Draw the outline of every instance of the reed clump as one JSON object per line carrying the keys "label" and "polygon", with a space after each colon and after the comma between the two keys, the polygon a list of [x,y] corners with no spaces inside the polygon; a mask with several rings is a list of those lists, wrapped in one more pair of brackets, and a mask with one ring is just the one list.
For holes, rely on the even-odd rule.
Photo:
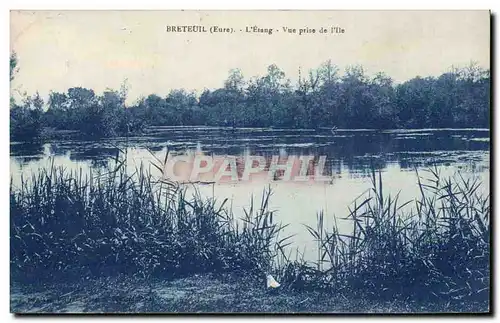
{"label": "reed clump", "polygon": [[11,277],[19,281],[67,280],[124,274],[142,277],[174,278],[202,273],[221,273],[236,272],[262,278],[271,271],[280,282],[283,290],[309,290],[382,299],[409,299],[417,301],[488,301],[490,293],[490,197],[480,189],[481,183],[478,179],[465,178],[458,174],[451,178],[443,179],[436,168],[429,169],[427,179],[417,174],[420,196],[414,200],[401,203],[398,196],[386,196],[380,174],[373,170],[371,174],[372,190],[352,203],[344,220],[350,221],[352,228],[348,234],[339,231],[336,221],[332,228],[326,228],[323,211],[317,214],[317,227],[306,227],[317,244],[317,262],[313,264],[297,258],[292,261],[289,248],[291,236],[280,238],[284,226],[276,222],[274,212],[269,208],[270,190],[264,191],[259,205],[254,205],[253,197],[242,219],[236,219],[226,199],[220,203],[212,198],[203,197],[198,193],[188,196],[186,188],[166,180],[159,181],[141,166],[129,175],[121,161],[115,169],[105,174],[67,172],[61,168],[42,169],[28,180],[22,179],[20,187],[10,186],[10,239]]}
{"label": "reed clump", "polygon": [[236,221],[225,200],[220,203],[211,198],[202,198],[198,193],[188,197],[187,189],[167,181],[158,181],[141,166],[132,174],[128,175],[122,164],[106,174],[85,174],[65,171],[61,168],[42,169],[28,180],[22,179],[21,187],[10,186],[10,258],[12,278],[22,281],[64,280],[126,274],[147,278],[152,276],[170,278],[205,273],[243,272],[260,276],[271,266],[276,239],[282,226],[273,221],[273,213],[268,206],[270,190],[264,190],[260,206],[254,206],[253,199],[250,207],[241,221]]}
{"label": "reed clump", "polygon": [[490,208],[489,195],[480,192],[480,181],[476,179],[466,179],[459,174],[443,180],[435,167],[427,172],[431,175],[426,179],[417,174],[421,196],[414,201],[400,203],[397,197],[385,196],[380,173],[371,172],[372,188],[369,193],[353,203],[345,220],[352,221],[351,234],[340,233],[336,222],[332,229],[325,228],[323,212],[318,213],[318,228],[307,227],[319,247],[318,260],[315,266],[300,260],[289,261],[281,275],[283,280],[292,288],[318,288],[343,294],[358,294],[379,299],[403,298],[419,301],[443,301],[447,302],[471,300],[483,302],[489,300],[490,284]]}

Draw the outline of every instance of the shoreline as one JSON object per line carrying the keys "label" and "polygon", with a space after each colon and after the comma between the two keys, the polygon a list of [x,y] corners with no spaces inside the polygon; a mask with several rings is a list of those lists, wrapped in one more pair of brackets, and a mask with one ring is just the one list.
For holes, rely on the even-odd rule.
{"label": "shoreline", "polygon": [[239,277],[232,275],[217,275],[205,274],[170,280],[153,279],[148,281],[143,279],[121,276],[84,280],[71,283],[53,283],[36,286],[11,282],[11,296],[10,311],[17,314],[40,313],[172,313],[323,313],[349,314],[382,313],[402,314],[407,313],[439,313],[462,312],[486,313],[490,310],[488,303],[457,302],[452,304],[402,299],[376,300],[354,295],[343,295],[339,293],[313,292],[296,292],[285,288],[276,292],[267,291],[263,282],[259,285],[247,277]]}
{"label": "shoreline", "polygon": [[[18,143],[23,144],[37,142],[48,142],[56,140],[87,140],[100,141],[108,139],[125,138],[130,138],[154,135],[159,132],[171,129],[215,130],[232,131],[236,130],[249,131],[261,130],[264,131],[286,131],[309,132],[319,132],[324,131],[330,133],[330,128],[286,128],[264,127],[230,127],[224,126],[202,125],[151,125],[138,132],[131,133],[127,136],[126,134],[118,134],[106,137],[90,137],[78,130],[57,129],[45,127],[41,133],[39,138],[32,139],[12,138],[11,143]],[[466,131],[491,132],[491,128],[472,128],[468,127],[460,128],[453,128],[445,127],[443,128],[385,128],[381,129],[371,128],[354,128],[336,129],[336,132],[348,133],[355,132],[379,132],[380,134],[407,133],[415,133],[429,131]]]}

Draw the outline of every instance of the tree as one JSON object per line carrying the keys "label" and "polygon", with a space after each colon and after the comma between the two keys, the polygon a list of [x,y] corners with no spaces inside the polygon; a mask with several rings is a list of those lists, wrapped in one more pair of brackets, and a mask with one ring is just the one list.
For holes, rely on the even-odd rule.
{"label": "tree", "polygon": [[14,105],[10,111],[10,134],[11,140],[20,140],[25,141],[37,139],[40,135],[43,127],[42,122],[43,105],[44,103],[38,92],[31,97],[26,97],[24,100],[22,105]]}
{"label": "tree", "polygon": [[10,81],[13,81],[16,73],[19,71],[19,68],[17,67],[18,63],[17,55],[16,52],[12,52],[10,56]]}
{"label": "tree", "polygon": [[51,91],[49,94],[48,109],[44,116],[45,124],[50,127],[58,129],[66,129],[66,126],[71,123],[69,116],[69,104],[68,97],[66,93],[62,93],[56,92]]}
{"label": "tree", "polygon": [[[32,97],[24,97],[22,105],[17,105],[13,97],[10,97],[10,136],[11,140],[21,140],[25,141],[38,139],[40,136],[43,128],[42,121],[43,105],[44,103],[38,92]],[[19,69],[18,66],[18,62],[16,53],[12,52],[10,56],[10,80],[11,82]]]}
{"label": "tree", "polygon": [[[13,134],[19,135],[38,132],[43,125],[60,129],[74,129],[91,136],[109,136],[141,131],[146,125],[205,125],[243,127],[328,128],[335,126],[342,128],[370,128],[374,129],[440,127],[488,127],[490,107],[490,79],[489,70],[484,70],[474,63],[462,68],[454,68],[438,77],[416,77],[396,85],[391,78],[383,73],[378,73],[368,76],[362,66],[348,66],[341,76],[338,67],[329,60],[303,74],[299,68],[299,80],[293,85],[283,72],[276,64],[268,65],[266,74],[246,81],[239,69],[232,69],[221,88],[210,90],[206,89],[198,98],[194,93],[181,89],[173,90],[165,96],[151,94],[136,101],[131,107],[127,107],[126,102],[129,87],[126,79],[118,91],[108,89],[101,95],[96,95],[93,90],[80,87],[71,88],[65,93],[51,92],[48,101],[48,109],[40,123],[30,118],[38,118],[40,102],[36,95],[27,99],[19,106],[12,103],[11,119]],[[11,56],[11,80],[17,69],[17,58],[13,52]],[[38,130],[34,132],[22,131],[23,122]]]}

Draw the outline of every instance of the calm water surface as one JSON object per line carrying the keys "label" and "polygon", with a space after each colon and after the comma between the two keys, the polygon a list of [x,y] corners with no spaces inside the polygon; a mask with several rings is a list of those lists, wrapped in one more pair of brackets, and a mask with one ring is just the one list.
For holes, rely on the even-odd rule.
{"label": "calm water surface", "polygon": [[489,195],[490,143],[489,129],[430,129],[377,131],[365,130],[339,130],[333,134],[328,130],[289,130],[254,128],[237,129],[201,127],[156,127],[149,130],[147,134],[128,138],[119,137],[100,141],[62,140],[39,144],[11,142],[10,171],[14,185],[19,185],[21,174],[26,177],[52,164],[72,170],[109,167],[114,164],[113,158],[125,151],[128,157],[127,166],[131,171],[142,163],[148,166],[154,159],[153,153],[163,160],[168,146],[172,154],[203,154],[218,157],[256,155],[268,157],[278,155],[282,157],[311,155],[326,156],[325,173],[332,179],[324,183],[305,183],[258,180],[235,183],[223,183],[199,186],[200,191],[207,196],[215,196],[220,201],[228,197],[236,216],[243,215],[242,209],[249,206],[252,194],[259,204],[263,189],[269,186],[273,189],[271,208],[275,210],[278,221],[289,224],[286,234],[295,234],[293,246],[306,253],[306,259],[315,256],[313,239],[303,225],[316,226],[316,213],[324,209],[326,226],[331,226],[335,216],[341,230],[350,231],[350,222],[340,219],[348,214],[348,206],[371,186],[370,175],[372,165],[381,170],[385,194],[400,194],[400,201],[404,202],[418,196],[416,170],[425,177],[430,175],[425,170],[435,164],[445,177],[460,171],[465,176],[478,177],[483,181],[482,190]]}

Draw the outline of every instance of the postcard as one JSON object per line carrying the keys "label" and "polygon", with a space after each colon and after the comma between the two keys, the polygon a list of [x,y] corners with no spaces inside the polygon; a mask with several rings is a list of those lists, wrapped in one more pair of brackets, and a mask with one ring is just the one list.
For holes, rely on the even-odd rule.
{"label": "postcard", "polygon": [[490,11],[27,11],[10,12],[10,308],[12,313],[281,313],[378,314],[423,313],[490,313],[490,228],[490,104]]}

